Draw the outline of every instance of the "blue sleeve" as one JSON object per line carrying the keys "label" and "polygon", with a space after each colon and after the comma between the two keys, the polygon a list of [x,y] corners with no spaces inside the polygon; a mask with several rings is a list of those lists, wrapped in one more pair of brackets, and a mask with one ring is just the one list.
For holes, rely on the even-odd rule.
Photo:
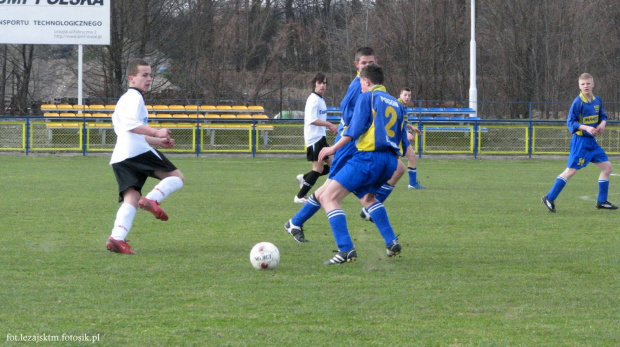
{"label": "blue sleeve", "polygon": [[344,125],[348,126],[352,116],[358,98],[361,94],[361,85],[359,81],[359,78],[355,78],[350,84],[346,94],[342,100],[340,104],[340,108],[342,113],[342,118]]}
{"label": "blue sleeve", "polygon": [[[372,114],[373,112],[371,103],[366,94],[362,94],[358,97],[354,108],[352,117],[350,122],[348,128],[344,130],[343,136],[349,136],[356,140],[363,134],[368,130],[372,123]],[[371,93],[367,93],[368,95],[373,94]]]}
{"label": "blue sleeve", "polygon": [[599,123],[604,120],[607,121],[608,117],[605,112],[604,109],[602,100],[597,96],[597,97],[600,101],[599,118]]}
{"label": "blue sleeve", "polygon": [[567,118],[567,127],[571,134],[574,134],[578,129],[581,124],[579,118],[581,111],[581,101],[578,96],[573,102],[569,111]]}

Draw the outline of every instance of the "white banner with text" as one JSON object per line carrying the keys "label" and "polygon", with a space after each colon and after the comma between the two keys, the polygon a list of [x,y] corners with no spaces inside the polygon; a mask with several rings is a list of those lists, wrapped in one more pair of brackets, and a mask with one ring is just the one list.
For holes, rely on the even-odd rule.
{"label": "white banner with text", "polygon": [[110,45],[110,0],[0,0],[0,29],[4,33],[0,38],[0,43],[7,44],[56,44],[79,45]]}

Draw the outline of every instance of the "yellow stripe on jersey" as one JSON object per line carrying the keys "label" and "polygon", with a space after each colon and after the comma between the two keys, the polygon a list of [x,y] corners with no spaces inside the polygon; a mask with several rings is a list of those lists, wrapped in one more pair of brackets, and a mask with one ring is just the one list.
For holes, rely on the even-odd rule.
{"label": "yellow stripe on jersey", "polygon": [[[360,151],[375,151],[375,125],[374,120],[371,125],[367,131],[358,138],[356,146]],[[373,121],[376,115],[376,112],[373,108],[372,112],[373,114]],[[373,97],[374,99],[374,92]]]}

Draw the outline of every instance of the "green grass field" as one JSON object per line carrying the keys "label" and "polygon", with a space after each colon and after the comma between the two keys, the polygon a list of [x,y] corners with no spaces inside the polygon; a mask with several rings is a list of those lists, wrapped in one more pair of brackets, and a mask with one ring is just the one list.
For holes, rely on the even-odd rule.
{"label": "green grass field", "polygon": [[[106,157],[1,157],[0,172],[2,191],[0,261],[0,344],[21,345],[14,336],[98,336],[96,345],[117,346],[426,346],[620,346],[620,234],[618,230],[620,211],[595,210],[598,170],[593,164],[574,177],[556,202],[558,213],[550,214],[539,201],[565,166],[565,160],[464,160],[422,159],[419,163],[419,179],[428,191],[408,191],[403,179],[385,204],[404,249],[400,257],[386,259],[384,243],[373,225],[358,218],[360,204],[350,195],[343,205],[359,256],[357,262],[338,266],[323,266],[336,247],[323,210],[304,226],[310,243],[297,244],[281,225],[301,207],[291,201],[298,188],[294,176],[310,168],[301,155],[299,159],[253,158],[171,158],[186,176],[186,186],[161,204],[170,216],[169,222],[161,222],[145,211],[138,212],[129,238],[137,256],[109,253],[105,248],[117,208],[116,182]],[[249,250],[259,241],[273,242],[281,252],[280,266],[274,271],[255,271],[249,261]],[[609,201],[620,203],[620,177],[612,177]],[[144,192],[148,192],[157,181],[149,180]]]}

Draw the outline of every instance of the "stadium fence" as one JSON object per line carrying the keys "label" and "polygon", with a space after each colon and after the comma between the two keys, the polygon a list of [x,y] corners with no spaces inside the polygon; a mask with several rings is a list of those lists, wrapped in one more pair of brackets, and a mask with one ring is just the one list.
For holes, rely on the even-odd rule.
{"label": "stadium fence", "polygon": [[[409,121],[423,132],[413,144],[419,156],[436,154],[470,156],[474,158],[497,155],[512,156],[559,155],[568,154],[571,135],[567,130],[564,120],[495,120],[464,117],[439,117],[424,119],[412,116]],[[172,118],[156,118],[149,121],[149,126],[170,128],[176,141],[175,148],[161,150],[165,152],[190,154],[198,156],[213,153],[240,153],[255,156],[262,154],[304,154],[303,119],[211,118]],[[72,153],[85,155],[112,151],[116,140],[110,117],[91,117],[82,116],[58,117],[30,116],[24,117],[0,116],[0,152],[22,153],[26,155],[33,153]],[[620,155],[620,121],[609,121],[605,133],[596,137],[609,155]],[[332,144],[335,136],[330,134],[327,140]],[[329,118],[336,123],[339,118],[333,116]]]}

